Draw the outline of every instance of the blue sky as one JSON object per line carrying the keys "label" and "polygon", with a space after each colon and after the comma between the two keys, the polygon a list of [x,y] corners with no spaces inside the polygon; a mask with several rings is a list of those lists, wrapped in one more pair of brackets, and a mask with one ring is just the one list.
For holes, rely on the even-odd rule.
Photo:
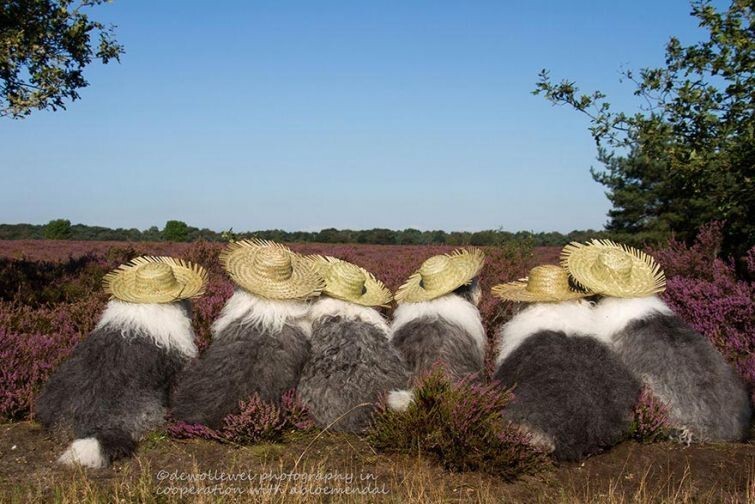
{"label": "blue sky", "polygon": [[550,68],[553,77],[575,79],[584,90],[602,89],[617,106],[633,111],[636,104],[629,85],[618,82],[620,69],[663,64],[663,47],[672,33],[689,44],[704,37],[685,0],[617,2],[433,1],[176,1],[118,0],[92,10],[93,17],[117,24],[117,37],[127,50],[120,64],[94,65],[87,70],[90,85],[66,111],[35,113],[26,120],[0,119],[0,223],[44,223],[56,217],[93,225],[146,228],[173,219],[217,230],[368,228],[471,230],[487,229],[564,231],[603,227],[609,205],[602,187],[590,178],[589,167],[597,164],[586,117],[531,94],[539,69]]}

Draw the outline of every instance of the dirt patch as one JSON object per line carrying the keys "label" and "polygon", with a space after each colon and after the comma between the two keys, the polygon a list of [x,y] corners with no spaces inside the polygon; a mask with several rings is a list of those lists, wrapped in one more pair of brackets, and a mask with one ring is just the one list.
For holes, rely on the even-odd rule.
{"label": "dirt patch", "polygon": [[[452,473],[420,456],[378,454],[359,437],[326,433],[318,438],[310,434],[296,436],[285,443],[237,447],[199,440],[177,441],[155,432],[142,443],[136,457],[116,463],[108,469],[88,471],[65,469],[54,462],[64,447],[32,421],[0,425],[0,495],[15,496],[16,500],[44,500],[67,495],[67,488],[76,488],[76,495],[89,496],[114,492],[133,498],[143,494],[145,498],[173,485],[208,485],[225,474],[248,474],[280,481],[281,477],[320,478],[322,484],[377,488],[381,492],[349,498],[359,500],[426,501],[468,500],[491,502],[503,499],[509,502],[580,502],[620,501],[626,498],[649,502],[687,496],[710,502],[726,500],[744,502],[755,496],[755,444],[700,445],[687,447],[666,443],[650,445],[626,442],[605,453],[578,463],[560,464],[543,473],[507,483],[483,473]],[[261,486],[259,481],[222,482],[226,486]],[[198,483],[179,479],[196,477],[211,478]],[[324,477],[341,478],[338,482],[322,482]]]}

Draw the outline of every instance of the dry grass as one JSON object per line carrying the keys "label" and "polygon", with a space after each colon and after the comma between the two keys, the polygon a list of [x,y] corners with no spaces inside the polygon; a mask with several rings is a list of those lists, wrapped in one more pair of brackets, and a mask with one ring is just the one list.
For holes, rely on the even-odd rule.
{"label": "dry grass", "polygon": [[[755,502],[755,466],[751,467],[742,493],[713,488],[701,493],[691,476],[687,465],[681,478],[669,474],[666,482],[661,484],[650,482],[650,468],[640,476],[638,483],[628,490],[626,483],[633,478],[623,473],[608,481],[556,480],[553,474],[542,479],[514,484],[534,492],[527,495],[518,488],[513,493],[490,478],[465,478],[461,483],[455,478],[438,478],[438,471],[420,458],[407,458],[387,468],[385,475],[379,479],[363,482],[358,481],[359,475],[364,474],[359,466],[341,474],[354,474],[355,480],[350,483],[340,482],[326,484],[313,480],[301,484],[290,480],[275,483],[243,482],[216,483],[209,481],[178,482],[160,481],[149,460],[139,457],[111,479],[103,481],[81,469],[72,470],[40,483],[14,485],[0,490],[0,501],[14,503],[46,503],[51,501],[70,504],[110,502],[178,503],[189,500],[200,503],[218,502],[303,503],[320,502],[327,498],[336,502],[406,502],[441,503],[452,501],[485,503],[514,502],[609,504],[638,503],[738,503]],[[293,469],[282,462],[267,467],[275,476],[294,471],[304,474],[326,474],[333,471],[322,463],[307,463]],[[247,470],[235,460],[226,469],[226,473],[242,473]],[[205,471],[195,459],[186,473],[201,474]],[[337,493],[352,489],[370,487],[367,493]]]}
{"label": "dry grass", "polygon": [[[26,423],[0,425],[0,503],[66,503],[143,502],[147,503],[212,502],[308,503],[313,502],[385,502],[570,503],[738,503],[755,502],[755,445],[714,445],[685,449],[673,444],[645,445],[629,442],[581,464],[562,464],[540,474],[505,483],[501,478],[479,472],[450,473],[420,454],[388,455],[374,452],[365,441],[355,436],[331,433],[288,439],[286,443],[234,447],[202,440],[176,441],[157,434],[143,442],[136,457],[116,464],[108,470],[62,469],[53,462],[61,445],[40,431],[37,425]],[[248,474],[256,479],[245,481],[171,480],[173,474],[217,474],[221,471],[230,474]],[[259,481],[267,475],[278,477],[290,473],[309,475],[336,475],[339,479],[327,481],[312,479],[301,482],[286,478],[281,481]],[[18,450],[8,451],[10,445],[18,445]]]}

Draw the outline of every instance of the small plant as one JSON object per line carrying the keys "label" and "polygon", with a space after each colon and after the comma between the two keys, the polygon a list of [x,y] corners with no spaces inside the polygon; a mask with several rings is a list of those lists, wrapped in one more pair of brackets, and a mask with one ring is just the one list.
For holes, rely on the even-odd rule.
{"label": "small plant", "polygon": [[263,401],[257,392],[245,401],[240,401],[238,413],[227,415],[224,419],[222,428],[215,430],[201,424],[191,424],[181,421],[170,424],[167,430],[169,435],[178,439],[188,439],[195,438],[240,444],[252,444],[265,441],[270,442],[278,442],[282,441],[286,433],[295,430],[308,430],[315,425],[305,408],[299,400],[294,389],[288,391],[282,396],[279,404]]}
{"label": "small plant", "polygon": [[630,437],[638,441],[648,443],[669,440],[674,430],[668,416],[668,408],[664,403],[654,396],[649,387],[644,386],[634,408],[634,419],[630,428]]}
{"label": "small plant", "polygon": [[391,452],[410,453],[422,452],[433,456],[447,469],[463,471],[478,470],[501,476],[506,480],[512,480],[522,475],[534,473],[548,466],[548,458],[544,453],[528,444],[530,438],[503,418],[502,410],[513,398],[511,391],[501,388],[496,382],[484,384],[474,383],[470,378],[454,383],[440,366],[436,366],[418,381],[414,392],[415,400],[405,412],[390,411],[384,404],[380,404],[368,436],[369,441],[378,449]]}

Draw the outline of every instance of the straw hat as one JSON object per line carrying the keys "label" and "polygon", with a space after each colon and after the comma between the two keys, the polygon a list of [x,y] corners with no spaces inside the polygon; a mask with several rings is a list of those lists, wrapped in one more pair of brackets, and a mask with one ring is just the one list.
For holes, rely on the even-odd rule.
{"label": "straw hat", "polygon": [[568,271],[557,265],[542,265],[530,269],[528,277],[513,282],[497,285],[492,288],[493,295],[504,300],[522,302],[558,302],[572,300],[588,296],[590,293],[574,291],[570,288]]}
{"label": "straw hat", "polygon": [[652,257],[637,249],[607,240],[599,240],[595,239],[585,244],[574,242],[566,246],[561,253],[561,263],[579,284],[596,293],[607,296],[630,298],[647,296],[665,291],[666,281],[664,273]]}
{"label": "straw hat", "polygon": [[284,246],[271,241],[259,240],[243,240],[231,244],[220,254],[219,259],[233,281],[239,286],[253,294],[265,298],[279,300],[302,300],[319,295],[324,285],[324,280],[311,263]]}
{"label": "straw hat", "polygon": [[484,264],[485,254],[479,249],[459,249],[449,254],[436,255],[427,259],[416,272],[412,274],[402,286],[396,291],[395,298],[398,303],[407,303],[427,301],[443,296],[468,283],[480,273]]}
{"label": "straw hat", "polygon": [[105,275],[103,279],[104,290],[113,298],[132,303],[168,303],[200,296],[204,291],[207,281],[207,272],[202,266],[170,257],[143,256],[134,259]]}
{"label": "straw hat", "polygon": [[322,293],[330,297],[369,307],[386,306],[392,301],[392,294],[383,283],[366,270],[354,264],[333,257],[315,256],[305,258],[312,261],[315,267],[325,279],[325,286]]}

